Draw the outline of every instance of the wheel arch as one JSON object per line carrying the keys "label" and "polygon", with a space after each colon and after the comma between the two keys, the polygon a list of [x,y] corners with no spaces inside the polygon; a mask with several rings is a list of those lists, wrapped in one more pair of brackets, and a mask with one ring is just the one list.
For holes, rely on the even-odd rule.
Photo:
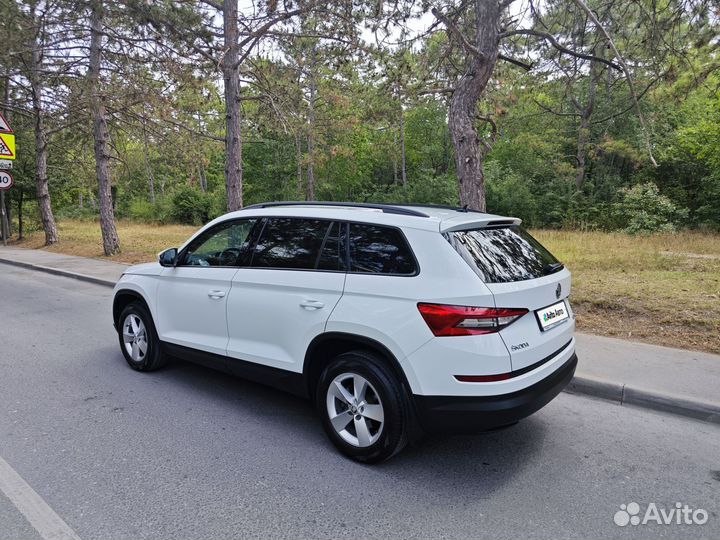
{"label": "wheel arch", "polygon": [[148,310],[152,318],[152,313],[149,304],[143,294],[133,289],[124,288],[116,291],[113,301],[113,324],[117,330],[120,315],[126,306],[135,301],[140,301]]}
{"label": "wheel arch", "polygon": [[314,395],[315,386],[323,369],[331,359],[343,353],[355,350],[363,350],[373,352],[380,356],[392,370],[409,396],[412,392],[408,379],[396,356],[384,345],[378,341],[363,335],[341,332],[326,332],[315,337],[308,347],[303,364],[303,376],[308,396],[312,399]]}

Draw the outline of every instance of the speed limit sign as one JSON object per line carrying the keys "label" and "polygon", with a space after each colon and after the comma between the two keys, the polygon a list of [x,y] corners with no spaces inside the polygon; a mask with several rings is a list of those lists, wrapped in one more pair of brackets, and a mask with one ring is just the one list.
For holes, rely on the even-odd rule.
{"label": "speed limit sign", "polygon": [[13,186],[14,182],[13,177],[10,173],[4,170],[0,170],[0,190],[8,189]]}

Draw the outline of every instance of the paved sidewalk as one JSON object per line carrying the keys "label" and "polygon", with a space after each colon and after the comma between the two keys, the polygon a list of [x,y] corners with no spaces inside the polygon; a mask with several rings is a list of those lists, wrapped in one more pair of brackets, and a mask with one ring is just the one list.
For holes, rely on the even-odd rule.
{"label": "paved sidewalk", "polygon": [[[683,350],[579,333],[577,337],[577,350],[579,362],[575,378],[568,388],[569,392],[586,394],[625,405],[634,405],[678,414],[720,424],[720,355]],[[105,261],[65,255],[39,250],[0,246],[0,262],[52,273],[112,287],[128,265]]]}
{"label": "paved sidewalk", "polygon": [[575,378],[567,391],[589,394],[623,404],[640,406],[687,416],[720,424],[720,355],[659,346],[587,334],[578,333],[576,337],[579,363]]}
{"label": "paved sidewalk", "polygon": [[30,249],[0,246],[0,262],[6,263],[79,279],[103,285],[113,286],[124,271],[129,265],[101,260],[55,253],[38,249]]}

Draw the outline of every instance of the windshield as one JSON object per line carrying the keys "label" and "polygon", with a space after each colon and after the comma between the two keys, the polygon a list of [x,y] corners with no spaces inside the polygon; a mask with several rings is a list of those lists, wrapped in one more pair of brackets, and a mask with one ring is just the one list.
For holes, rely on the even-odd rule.
{"label": "windshield", "polygon": [[485,283],[502,283],[535,279],[561,270],[563,266],[552,254],[527,232],[517,225],[508,227],[475,229],[449,232],[444,234],[446,239]]}

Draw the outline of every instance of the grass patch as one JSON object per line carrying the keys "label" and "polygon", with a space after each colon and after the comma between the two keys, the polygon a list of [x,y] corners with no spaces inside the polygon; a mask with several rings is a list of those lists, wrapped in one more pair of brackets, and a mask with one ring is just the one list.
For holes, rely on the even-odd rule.
{"label": "grass patch", "polygon": [[[133,263],[153,261],[159,252],[170,247],[180,247],[199,227],[180,225],[163,225],[145,224],[127,221],[117,221],[117,229],[121,242],[122,254],[110,257],[103,257],[102,238],[98,221],[65,220],[58,223],[59,243],[44,249],[48,251],[127,263]],[[44,232],[39,231],[28,234],[22,242],[15,241],[13,245],[30,248],[42,248],[44,243]]]}
{"label": "grass patch", "polygon": [[557,231],[534,231],[534,235],[568,266],[573,274],[572,303],[577,315],[579,329],[586,332],[671,346],[720,353],[720,234],[688,233],[631,236],[619,233]]}
{"label": "grass patch", "polygon": [[[579,330],[586,332],[671,346],[720,353],[720,235],[688,232],[645,236],[632,236],[615,233],[538,230],[532,233],[573,272],[572,304],[577,314]],[[123,253],[109,259],[129,263],[152,261],[162,249],[180,246],[198,228],[178,225],[149,225],[130,222],[117,222]],[[96,222],[64,221],[58,224],[61,243],[47,250],[88,257],[103,258],[99,226]],[[35,232],[17,246],[41,248],[45,237],[42,232]]]}

